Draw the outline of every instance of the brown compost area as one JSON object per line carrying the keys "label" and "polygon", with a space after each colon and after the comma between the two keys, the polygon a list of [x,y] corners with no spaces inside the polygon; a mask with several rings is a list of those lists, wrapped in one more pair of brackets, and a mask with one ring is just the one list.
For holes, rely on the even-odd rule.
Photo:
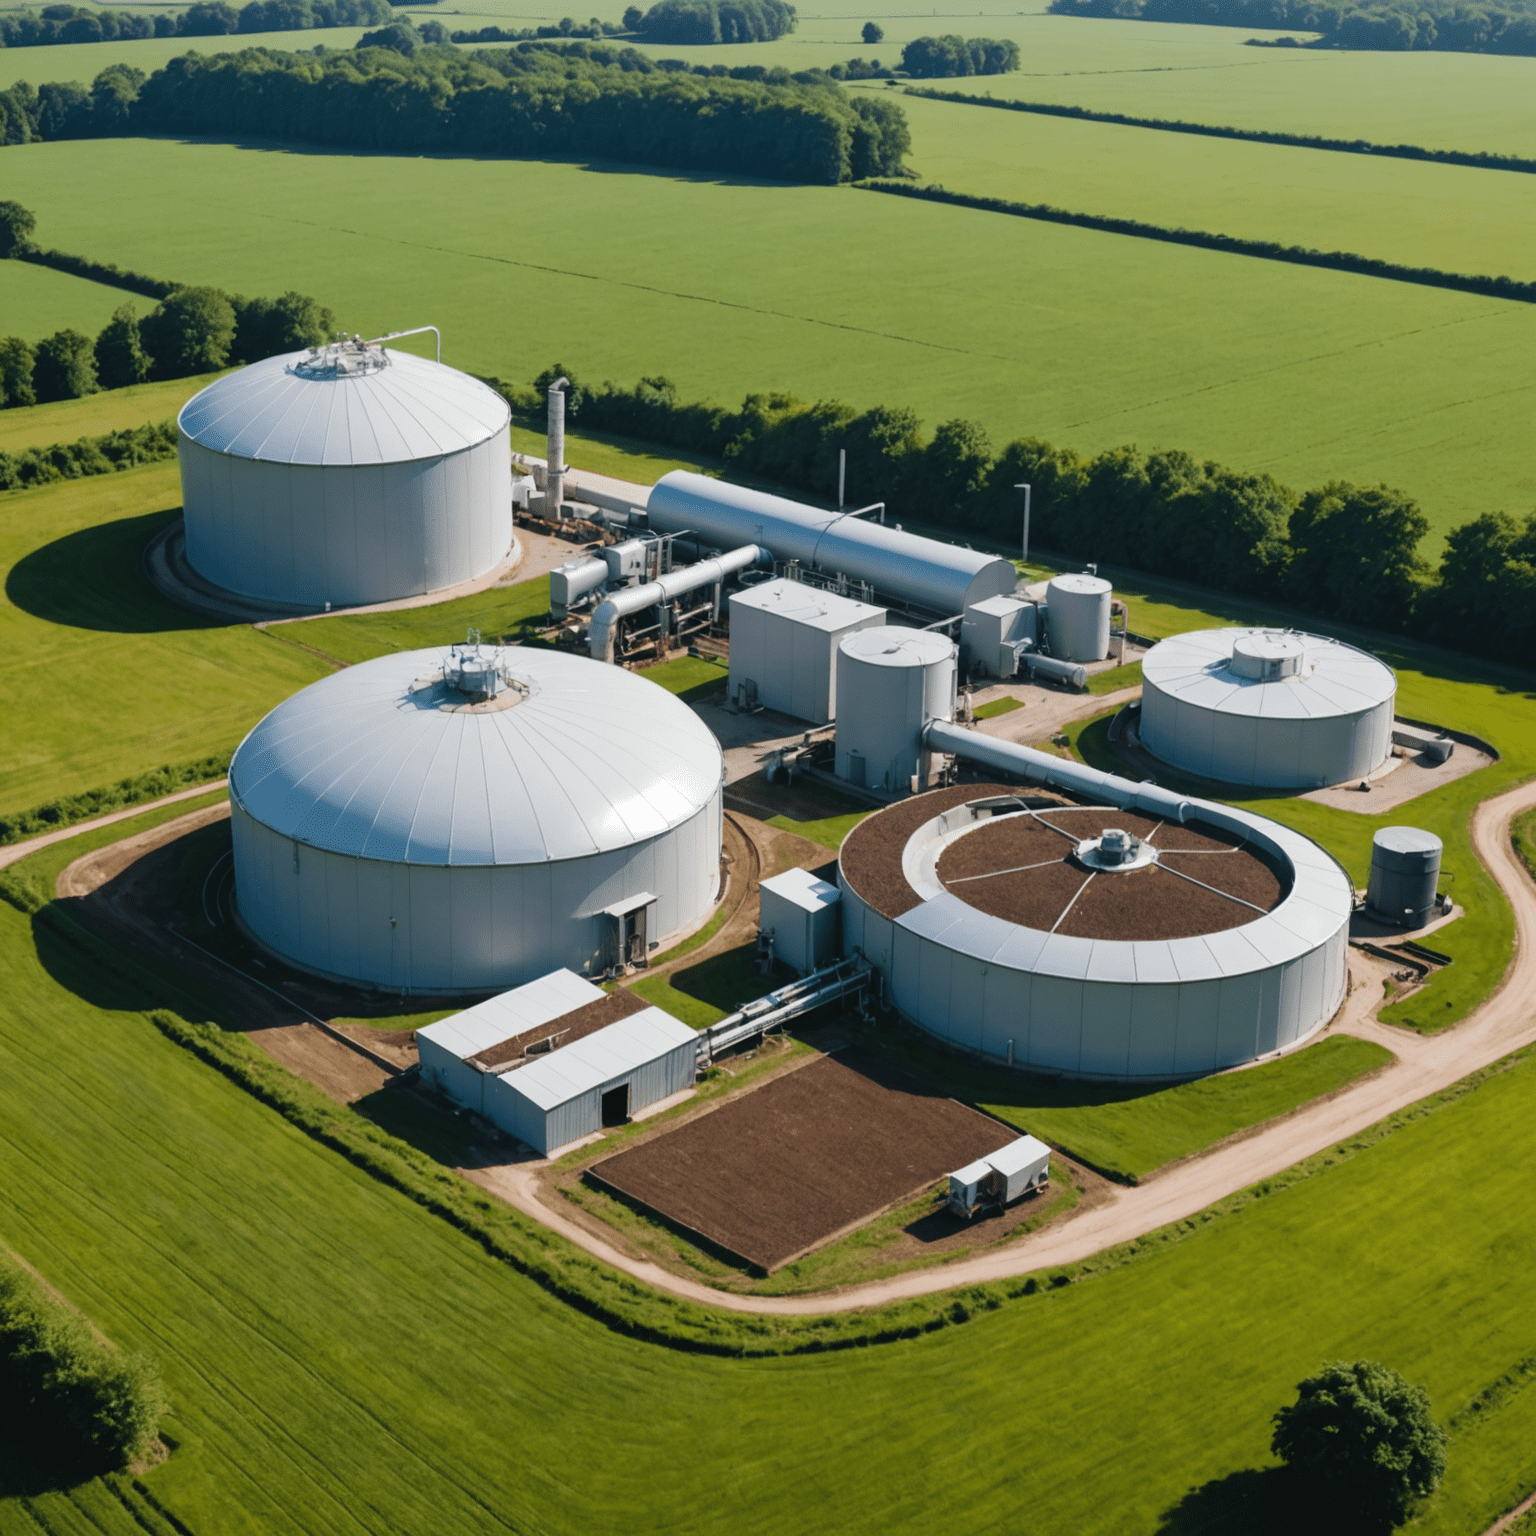
{"label": "brown compost area", "polygon": [[673,1223],[769,1273],[914,1194],[949,1173],[1017,1138],[1017,1131],[867,1056],[848,1050],[785,1074],[669,1132],[597,1163],[587,1172],[598,1184],[641,1204]]}

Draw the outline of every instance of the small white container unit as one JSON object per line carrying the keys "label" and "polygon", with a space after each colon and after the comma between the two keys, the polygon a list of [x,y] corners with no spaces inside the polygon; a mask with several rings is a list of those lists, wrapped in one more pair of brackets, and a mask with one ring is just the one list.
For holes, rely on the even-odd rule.
{"label": "small white container unit", "polygon": [[839,888],[798,867],[761,881],[759,934],[772,934],[773,956],[803,977],[836,959],[840,933]]}
{"label": "small white container unit", "polygon": [[194,396],[180,411],[178,440],[188,561],[201,576],[227,591],[273,603],[310,608],[356,606],[418,595],[478,578],[504,562],[512,542],[512,485],[507,403],[498,393],[466,374],[425,359],[372,344],[342,344],[266,359],[223,377]]}
{"label": "small white container unit", "polygon": [[915,777],[918,790],[927,788],[931,755],[923,746],[922,733],[931,720],[953,721],[958,648],[944,635],[892,625],[849,634],[839,645],[837,671],[839,705],[835,762],[836,774],[854,786],[905,794]]}
{"label": "small white container unit", "polygon": [[524,1032],[552,1022],[606,996],[600,988],[567,970],[558,970],[415,1031],[422,1079],[463,1107],[485,1114],[485,1086],[492,1078],[470,1062],[472,1058]]}
{"label": "small white container unit", "polygon": [[1043,1187],[1049,1180],[1050,1148],[1033,1136],[1025,1135],[950,1175],[948,1205],[955,1213],[970,1218],[978,1208],[989,1205],[1005,1207],[1032,1190]]}
{"label": "small white container unit", "polygon": [[696,1074],[698,1037],[692,1029],[653,1006],[487,1081],[485,1114],[496,1126],[544,1155],[601,1130],[606,1125],[620,1125],[648,1107],[693,1086]]}
{"label": "small white container unit", "polygon": [[1018,660],[1013,643],[1021,641],[1038,642],[1038,605],[1018,597],[999,595],[969,606],[963,619],[961,641],[970,675],[1008,678],[1015,675]]}
{"label": "small white container unit", "polygon": [[820,726],[836,717],[837,652],[840,641],[850,633],[885,625],[886,610],[795,581],[778,579],[734,593],[730,599],[730,698],[740,701],[747,683],[755,684],[755,697],[764,707]]}

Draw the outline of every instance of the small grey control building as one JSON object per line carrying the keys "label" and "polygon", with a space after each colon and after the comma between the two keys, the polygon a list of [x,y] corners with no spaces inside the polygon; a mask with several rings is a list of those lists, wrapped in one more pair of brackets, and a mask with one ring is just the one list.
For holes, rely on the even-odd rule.
{"label": "small grey control building", "polygon": [[760,882],[759,934],[772,936],[773,957],[800,975],[807,975],[837,958],[841,921],[839,888],[801,868],[794,868]]}
{"label": "small grey control building", "polygon": [[697,1039],[695,1031],[626,990],[609,994],[567,971],[558,971],[416,1032],[423,1077],[456,1101],[544,1155],[610,1125],[621,1124],[645,1108],[692,1086],[696,1075]]}
{"label": "small grey control building", "polygon": [[730,628],[729,686],[731,699],[741,705],[752,699],[766,708],[816,724],[827,724],[836,717],[837,651],[844,635],[885,624],[887,610],[793,580],[777,579],[734,593],[729,600]]}

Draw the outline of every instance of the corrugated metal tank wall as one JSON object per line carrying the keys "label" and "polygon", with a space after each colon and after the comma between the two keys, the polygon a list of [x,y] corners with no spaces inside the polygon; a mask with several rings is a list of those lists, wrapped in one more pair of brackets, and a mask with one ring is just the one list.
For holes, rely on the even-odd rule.
{"label": "corrugated metal tank wall", "polygon": [[495,568],[505,557],[512,541],[510,455],[504,434],[445,457],[385,464],[327,465],[288,464],[217,452],[192,441],[183,430],[179,445],[188,560],[204,578],[229,591],[266,601],[307,606],[354,606],[417,595],[471,580]]}
{"label": "corrugated metal tank wall", "polygon": [[600,957],[605,907],[643,893],[657,893],[650,932],[658,939],[697,922],[712,906],[717,886],[723,795],[719,789],[696,815],[659,837],[581,859],[531,864],[427,865],[359,859],[297,843],[257,822],[237,804],[232,804],[237,900],[241,919],[257,940],[299,965],[333,977],[417,993],[493,991],[516,986],[561,967],[577,973]]}

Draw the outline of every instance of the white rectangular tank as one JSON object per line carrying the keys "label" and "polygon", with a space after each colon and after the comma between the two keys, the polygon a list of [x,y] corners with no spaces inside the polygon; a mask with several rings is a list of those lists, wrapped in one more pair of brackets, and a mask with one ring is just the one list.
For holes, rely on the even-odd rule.
{"label": "white rectangular tank", "polygon": [[802,868],[795,868],[761,881],[759,933],[773,933],[773,956],[800,975],[806,975],[836,959],[840,929],[839,889]]}
{"label": "white rectangular tank", "polygon": [[1038,606],[1034,603],[1018,597],[998,595],[971,605],[966,609],[962,624],[961,641],[971,676],[981,675],[1003,677],[1014,675],[1014,657],[1010,650],[1006,669],[1001,663],[1000,654],[1007,643],[1021,640],[1038,641]]}
{"label": "white rectangular tank", "polygon": [[735,699],[745,681],[755,682],[757,700],[767,708],[817,725],[836,719],[837,649],[845,635],[885,624],[886,610],[794,581],[779,579],[744,589],[730,596],[730,696]]}

